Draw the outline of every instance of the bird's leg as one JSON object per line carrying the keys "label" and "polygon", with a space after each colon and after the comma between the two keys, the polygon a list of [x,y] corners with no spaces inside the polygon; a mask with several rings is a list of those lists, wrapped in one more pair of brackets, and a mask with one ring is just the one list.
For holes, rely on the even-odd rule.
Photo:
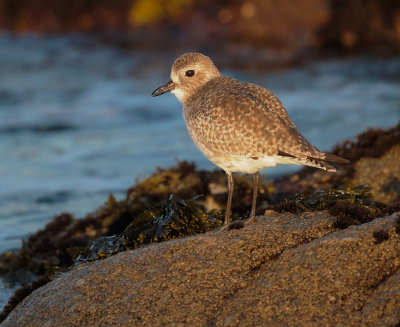
{"label": "bird's leg", "polygon": [[259,172],[257,172],[253,174],[253,180],[254,184],[253,191],[252,205],[249,219],[245,222],[247,224],[253,222],[255,219],[256,202],[257,198],[257,192],[259,181]]}
{"label": "bird's leg", "polygon": [[253,174],[253,184],[254,182],[253,190],[253,194],[251,211],[250,216],[249,218],[253,218],[255,217],[256,203],[257,197],[257,193],[259,181],[259,173],[257,170],[257,172]]}
{"label": "bird's leg", "polygon": [[231,172],[227,172],[228,182],[228,198],[226,208],[225,219],[224,224],[226,227],[229,223],[230,217],[230,213],[232,198],[234,186],[234,184]]}

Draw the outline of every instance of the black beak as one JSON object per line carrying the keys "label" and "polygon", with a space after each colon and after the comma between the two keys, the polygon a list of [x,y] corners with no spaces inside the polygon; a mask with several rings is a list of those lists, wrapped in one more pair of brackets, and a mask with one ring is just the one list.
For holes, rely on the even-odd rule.
{"label": "black beak", "polygon": [[161,95],[167,92],[168,92],[172,91],[175,87],[175,85],[173,81],[171,80],[164,85],[158,88],[154,91],[153,91],[152,95],[153,97]]}

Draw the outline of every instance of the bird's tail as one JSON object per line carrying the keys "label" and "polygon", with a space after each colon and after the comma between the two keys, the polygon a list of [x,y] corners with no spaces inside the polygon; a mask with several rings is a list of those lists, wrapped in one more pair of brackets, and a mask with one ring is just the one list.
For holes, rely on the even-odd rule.
{"label": "bird's tail", "polygon": [[315,149],[316,150],[313,155],[303,156],[298,156],[284,152],[279,150],[278,153],[277,159],[282,161],[279,163],[290,164],[304,165],[321,169],[332,172],[336,172],[338,168],[337,164],[348,164],[351,162],[346,159],[333,155],[326,153],[319,152]]}
{"label": "bird's tail", "polygon": [[317,157],[319,158],[307,156],[305,165],[322,169],[328,171],[332,172],[336,172],[338,168],[339,167],[335,164],[348,164],[351,162],[348,160],[331,154],[325,153],[320,153],[320,156]]}

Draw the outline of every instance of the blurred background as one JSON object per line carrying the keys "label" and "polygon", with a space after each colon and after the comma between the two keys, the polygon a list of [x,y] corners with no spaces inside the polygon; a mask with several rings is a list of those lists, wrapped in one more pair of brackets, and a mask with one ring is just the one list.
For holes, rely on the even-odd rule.
{"label": "blurred background", "polygon": [[[400,2],[396,0],[297,0],[214,0],[0,0],[0,252],[17,249],[27,235],[43,227],[57,213],[68,211],[79,217],[101,205],[110,193],[121,199],[136,179],[153,172],[157,166],[167,167],[181,160],[194,161],[200,168],[215,169],[192,144],[181,116],[181,106],[173,95],[151,98],[151,91],[169,80],[170,67],[176,57],[187,51],[199,51],[209,55],[224,74],[264,86],[278,95],[295,123],[304,135],[321,150],[329,151],[337,143],[353,137],[368,127],[386,127],[396,125],[400,118]],[[283,166],[265,171],[272,178],[299,168]],[[0,308],[13,290],[0,282]]]}

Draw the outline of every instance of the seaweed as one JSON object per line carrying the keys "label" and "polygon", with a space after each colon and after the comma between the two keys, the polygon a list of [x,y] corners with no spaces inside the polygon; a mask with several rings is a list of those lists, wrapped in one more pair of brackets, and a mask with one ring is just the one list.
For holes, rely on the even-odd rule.
{"label": "seaweed", "polygon": [[341,188],[331,188],[315,191],[309,191],[297,194],[291,198],[272,204],[269,209],[279,212],[301,213],[302,212],[327,210],[329,214],[335,217],[335,221],[333,225],[336,228],[343,229],[353,225],[358,225],[366,223],[378,217],[391,214],[400,210],[400,203],[396,203],[389,205],[373,200],[371,193],[371,189],[366,183],[355,187]]}
{"label": "seaweed", "polygon": [[35,280],[28,284],[16,290],[13,295],[8,301],[7,305],[3,308],[3,310],[0,314],[0,323],[4,320],[15,307],[23,300],[35,290],[46,284],[50,281],[51,278],[49,274],[47,274],[39,277]]}
{"label": "seaweed", "polygon": [[400,234],[400,217],[398,217],[398,219],[396,221],[396,229],[395,230],[397,234]]}
{"label": "seaweed", "polygon": [[205,213],[197,196],[188,200],[182,200],[171,194],[168,200],[160,203],[145,211],[130,224],[127,227],[123,234],[125,238],[137,245],[163,241],[167,240],[205,232],[214,228],[221,226],[224,218],[224,210],[218,211],[213,210]]}
{"label": "seaweed", "polygon": [[284,199],[269,206],[269,210],[275,211],[280,213],[287,212],[293,213],[297,213],[298,209],[296,205],[296,200],[294,199]]}
{"label": "seaweed", "polygon": [[340,229],[344,229],[350,226],[354,225],[358,225],[369,222],[377,217],[370,211],[368,207],[361,205],[358,203],[338,203],[333,207],[328,210],[331,215],[336,217],[336,219],[333,226]]}
{"label": "seaweed", "polygon": [[377,230],[373,232],[373,236],[375,239],[375,244],[379,244],[389,239],[389,233],[387,231],[383,230]]}
{"label": "seaweed", "polygon": [[[214,204],[219,208],[223,208],[226,204],[227,191],[226,187],[227,179],[225,172],[218,170],[211,171],[197,170],[195,164],[182,161],[175,166],[168,169],[160,168],[151,176],[142,180],[136,180],[136,184],[129,189],[127,193],[127,201],[133,204],[139,201],[145,204],[145,209],[160,201],[166,201],[170,193],[180,198],[187,199],[201,194],[206,198],[212,195]],[[244,216],[248,214],[250,209],[252,196],[253,184],[252,178],[248,175],[235,174],[233,175],[235,187],[232,203],[232,211]],[[275,192],[271,181],[267,181],[264,175],[260,180],[258,191],[258,204],[267,203],[270,199],[270,194]]]}
{"label": "seaweed", "polygon": [[386,206],[382,211],[382,214],[385,215],[390,215],[396,212],[400,212],[400,201],[396,201],[398,202],[391,203]]}
{"label": "seaweed", "polygon": [[90,241],[88,247],[70,249],[73,251],[75,259],[74,262],[74,266],[80,263],[87,262],[102,259],[126,250],[132,247],[130,242],[129,242],[122,236],[112,235],[114,236],[102,236],[94,240]]}
{"label": "seaweed", "polygon": [[[127,226],[139,216],[148,208],[152,208],[158,204],[169,200],[170,194],[174,194],[176,199],[189,199],[199,194],[204,194],[204,203],[200,205],[203,211],[211,215],[210,209],[215,209],[215,214],[225,206],[226,200],[226,174],[220,170],[211,171],[197,170],[193,163],[183,161],[167,169],[158,167],[156,172],[147,178],[137,179],[136,184],[127,191],[126,199],[118,200],[111,194],[102,206],[95,211],[83,218],[77,219],[68,213],[58,215],[41,230],[24,240],[20,249],[14,252],[8,252],[0,255],[0,274],[12,276],[17,283],[24,284],[30,282],[34,276],[52,272],[64,271],[73,264],[77,249],[83,249],[89,242],[101,237],[107,237],[123,233]],[[251,205],[252,183],[251,177],[235,174],[235,193],[232,208],[236,215],[243,216],[248,214]],[[260,213],[263,204],[269,202],[269,194],[274,191],[271,183],[261,178],[259,189],[258,204]],[[181,229],[181,237],[187,231],[189,236],[192,228],[188,225],[188,230]]]}
{"label": "seaweed", "polygon": [[228,230],[231,230],[240,229],[244,228],[245,224],[243,221],[234,221],[228,225]]}
{"label": "seaweed", "polygon": [[[132,221],[120,235],[104,236],[90,242],[89,246],[81,251],[75,260],[75,264],[90,261],[102,259],[128,249],[138,248],[142,245],[157,242],[178,238],[205,232],[215,228],[221,226],[224,219],[225,214],[224,210],[211,210],[207,212],[204,211],[198,196],[185,200],[179,198],[174,195],[170,195],[169,199],[161,202],[146,210]],[[233,215],[232,218],[237,219],[238,215]]]}
{"label": "seaweed", "polygon": [[371,193],[370,194],[371,189],[367,184],[362,184],[355,187],[339,188],[328,188],[323,190],[311,191],[296,194],[292,199],[285,199],[284,201],[278,202],[270,206],[269,208],[278,212],[283,212],[285,211],[294,213],[298,213],[310,211],[320,211],[332,208],[339,203],[358,204],[370,207],[371,210],[375,212],[385,207],[384,204],[373,201]]}

